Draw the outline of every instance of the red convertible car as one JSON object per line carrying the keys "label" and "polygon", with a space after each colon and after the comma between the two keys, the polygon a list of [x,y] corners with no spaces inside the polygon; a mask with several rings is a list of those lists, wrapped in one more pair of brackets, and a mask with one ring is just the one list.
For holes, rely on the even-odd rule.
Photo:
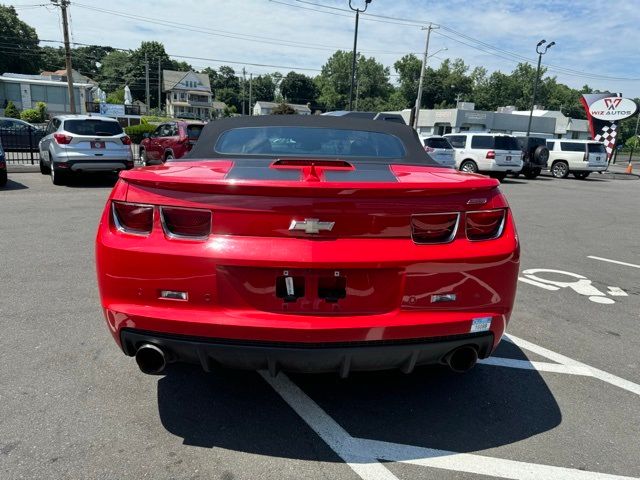
{"label": "red convertible car", "polygon": [[225,119],[207,124],[192,151],[185,158],[168,161],[164,165],[123,171],[104,208],[95,245],[101,302],[109,330],[126,355],[134,356],[143,373],[159,373],[171,362],[196,362],[208,371],[218,366],[304,372],[336,372],[345,377],[350,371],[392,369],[410,372],[418,365],[447,364],[455,371],[466,371],[496,348],[509,320],[515,298],[520,248],[512,214],[496,180],[440,167],[424,150],[416,133],[410,127],[392,122],[333,117],[292,115]]}

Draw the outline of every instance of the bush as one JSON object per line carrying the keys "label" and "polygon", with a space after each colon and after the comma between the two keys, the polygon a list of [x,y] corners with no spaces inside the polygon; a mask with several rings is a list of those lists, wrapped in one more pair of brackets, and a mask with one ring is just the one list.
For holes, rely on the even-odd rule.
{"label": "bush", "polygon": [[298,113],[289,105],[283,102],[284,103],[281,103],[272,110],[271,114],[274,115],[294,115]]}
{"label": "bush", "polygon": [[171,121],[174,119],[168,117],[156,116],[149,115],[145,116],[141,116],[141,124],[158,123],[159,123]]}
{"label": "bush", "polygon": [[138,144],[142,141],[144,133],[150,133],[154,131],[158,127],[155,125],[140,123],[142,124],[125,127],[124,129],[125,133],[131,138],[132,142]]}
{"label": "bush", "polygon": [[36,105],[36,109],[39,113],[40,114],[40,118],[39,122],[42,123],[46,122],[48,117],[47,104],[43,102],[37,102]]}
{"label": "bush", "polygon": [[12,101],[9,101],[6,107],[4,112],[4,116],[10,118],[16,118],[16,119],[20,118],[20,112]]}
{"label": "bush", "polygon": [[20,117],[23,120],[30,123],[42,123],[41,116],[40,112],[38,110],[34,109],[26,109],[21,112]]}

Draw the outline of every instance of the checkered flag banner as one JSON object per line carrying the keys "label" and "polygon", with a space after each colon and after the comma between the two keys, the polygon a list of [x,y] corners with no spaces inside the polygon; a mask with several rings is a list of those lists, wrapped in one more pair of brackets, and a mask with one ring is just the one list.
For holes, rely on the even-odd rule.
{"label": "checkered flag banner", "polygon": [[611,125],[607,125],[603,126],[600,132],[595,135],[594,140],[603,143],[605,147],[607,152],[608,158],[611,158],[615,148],[616,139],[617,135],[617,124],[613,123]]}

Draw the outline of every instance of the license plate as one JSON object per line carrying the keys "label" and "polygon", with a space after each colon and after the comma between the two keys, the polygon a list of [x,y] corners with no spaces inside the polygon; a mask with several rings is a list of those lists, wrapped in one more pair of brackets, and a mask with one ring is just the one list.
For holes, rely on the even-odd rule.
{"label": "license plate", "polygon": [[94,149],[104,149],[105,147],[105,142],[101,141],[91,141],[90,144],[91,148]]}

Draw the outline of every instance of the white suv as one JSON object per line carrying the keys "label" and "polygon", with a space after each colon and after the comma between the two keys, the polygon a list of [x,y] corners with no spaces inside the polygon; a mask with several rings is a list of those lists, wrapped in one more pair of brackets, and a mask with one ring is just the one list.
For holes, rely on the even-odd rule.
{"label": "white suv", "polygon": [[510,135],[485,133],[477,133],[464,133],[448,134],[444,136],[455,149],[456,166],[459,170],[470,173],[485,172],[495,178],[504,179],[508,173],[517,173],[523,168],[523,153],[516,138]]}
{"label": "white suv", "polygon": [[425,150],[429,155],[432,158],[439,164],[446,167],[455,168],[455,153],[453,147],[446,139],[441,136],[429,136],[420,138],[423,142]]}
{"label": "white suv", "polygon": [[570,172],[577,179],[584,179],[588,177],[592,171],[605,171],[608,166],[606,149],[603,143],[590,140],[552,139],[547,141],[547,145],[549,152],[548,167],[552,175],[556,178],[566,178]]}
{"label": "white suv", "polygon": [[39,141],[40,161],[40,171],[44,174],[50,174],[52,182],[56,185],[63,185],[73,172],[111,172],[134,168],[134,163],[131,148],[131,141],[115,119],[96,115],[61,115],[52,118],[48,125],[44,137]]}

